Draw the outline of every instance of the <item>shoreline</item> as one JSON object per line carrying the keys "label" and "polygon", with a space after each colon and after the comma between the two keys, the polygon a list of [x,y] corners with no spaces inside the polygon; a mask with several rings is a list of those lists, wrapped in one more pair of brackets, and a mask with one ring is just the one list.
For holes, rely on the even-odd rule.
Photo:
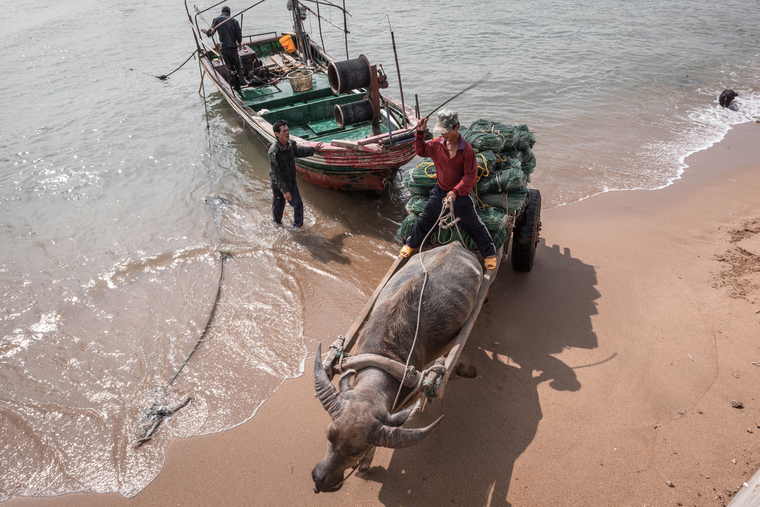
{"label": "shoreline", "polygon": [[704,146],[696,149],[679,158],[679,164],[682,166],[678,168],[675,176],[668,178],[667,183],[657,187],[649,188],[645,187],[625,188],[618,188],[606,189],[596,193],[583,197],[576,201],[558,204],[551,209],[560,208],[573,205],[604,194],[620,192],[651,191],[663,190],[675,184],[683,178],[688,171],[690,166],[685,162],[691,157],[699,153],[709,150],[717,144],[723,141],[734,128],[744,128],[740,126],[755,123],[760,123],[760,117],[755,117],[758,119],[752,120],[748,119],[743,122],[730,124],[726,126],[726,131],[714,140],[710,141]]}
{"label": "shoreline", "polygon": [[[417,447],[395,451],[379,449],[369,473],[353,475],[338,493],[315,495],[311,489],[310,469],[324,456],[328,416],[313,396],[310,359],[305,362],[305,374],[284,382],[247,422],[219,434],[172,440],[162,472],[151,484],[131,500],[117,494],[76,493],[52,498],[11,498],[5,505],[232,505],[427,505],[437,502],[459,505],[724,505],[760,465],[755,439],[760,437],[760,404],[754,389],[760,379],[758,343],[758,272],[739,280],[749,292],[740,298],[730,296],[725,264],[715,258],[733,248],[731,232],[760,217],[760,164],[754,147],[760,137],[760,124],[736,124],[722,140],[685,158],[686,170],[670,185],[654,190],[607,191],[577,202],[544,211],[542,235],[532,273],[518,274],[502,266],[461,359],[477,368],[476,378],[453,378],[443,399],[428,407],[409,424],[415,428],[447,414],[439,428]],[[316,349],[315,336],[328,344],[353,317],[334,307],[330,316],[305,312],[307,350]],[[731,400],[742,400],[744,409],[732,408]]]}

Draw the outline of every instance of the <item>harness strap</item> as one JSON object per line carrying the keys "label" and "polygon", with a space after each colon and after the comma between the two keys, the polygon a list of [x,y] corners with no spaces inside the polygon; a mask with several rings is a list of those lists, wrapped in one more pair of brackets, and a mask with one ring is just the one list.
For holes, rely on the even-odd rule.
{"label": "harness strap", "polygon": [[360,355],[349,357],[338,366],[339,371],[346,371],[350,369],[358,371],[365,368],[374,367],[386,372],[401,382],[405,387],[416,388],[422,380],[422,374],[416,371],[415,367],[411,364],[408,368],[402,363],[394,360],[377,354],[360,354]]}

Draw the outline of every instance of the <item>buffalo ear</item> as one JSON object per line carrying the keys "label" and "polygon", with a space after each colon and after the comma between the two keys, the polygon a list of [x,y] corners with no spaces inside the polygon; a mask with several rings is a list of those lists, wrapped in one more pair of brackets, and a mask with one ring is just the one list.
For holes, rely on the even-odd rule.
{"label": "buffalo ear", "polygon": [[343,409],[345,401],[336,390],[330,381],[324,369],[321,359],[321,342],[318,346],[314,363],[314,374],[316,395],[333,420],[339,416]]}
{"label": "buffalo ear", "polygon": [[351,381],[352,377],[356,374],[355,370],[351,369],[343,373],[340,379],[339,384],[339,393],[343,393],[351,389]]}
{"label": "buffalo ear", "polygon": [[442,416],[427,427],[419,429],[406,429],[387,426],[380,421],[376,421],[373,428],[366,442],[374,446],[391,448],[393,449],[410,447],[420,442],[433,431],[440,422],[443,416]]}
{"label": "buffalo ear", "polygon": [[385,422],[388,426],[396,427],[401,426],[405,423],[408,418],[419,408],[420,402],[418,401],[408,408],[394,414],[388,416]]}

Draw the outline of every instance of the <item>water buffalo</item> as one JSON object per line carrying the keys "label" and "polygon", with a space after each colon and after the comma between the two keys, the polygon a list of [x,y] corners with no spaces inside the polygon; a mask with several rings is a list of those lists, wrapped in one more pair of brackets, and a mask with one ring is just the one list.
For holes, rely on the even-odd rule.
{"label": "water buffalo", "polygon": [[[441,355],[451,343],[475,306],[483,271],[475,255],[456,242],[414,256],[389,281],[380,294],[357,342],[358,354],[377,354],[405,364],[414,340],[420,294],[425,282],[418,337],[411,355],[411,363],[419,372]],[[397,379],[377,367],[368,367],[341,378],[338,390],[331,384],[322,364],[320,343],[314,365],[316,394],[333,420],[327,428],[328,445],[325,458],[311,471],[316,493],[337,491],[343,484],[345,469],[356,466],[363,458],[359,471],[369,469],[375,446],[402,448],[417,444],[434,430],[441,418],[425,428],[405,429],[401,428],[416,406],[392,414],[400,383]],[[424,272],[419,260],[421,254],[429,278],[424,282]],[[406,386],[401,393],[399,404],[410,391]]]}

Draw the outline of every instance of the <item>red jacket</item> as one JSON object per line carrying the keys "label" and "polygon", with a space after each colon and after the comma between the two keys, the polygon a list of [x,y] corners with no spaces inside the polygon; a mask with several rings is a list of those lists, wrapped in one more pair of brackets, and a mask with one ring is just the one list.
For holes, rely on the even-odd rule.
{"label": "red jacket", "polygon": [[465,196],[470,194],[477,180],[477,163],[473,147],[460,135],[456,156],[449,159],[448,149],[445,144],[445,140],[441,137],[436,138],[428,142],[424,142],[424,133],[417,130],[415,138],[415,151],[417,155],[431,158],[436,167],[437,183],[444,191],[454,190],[458,196]]}

